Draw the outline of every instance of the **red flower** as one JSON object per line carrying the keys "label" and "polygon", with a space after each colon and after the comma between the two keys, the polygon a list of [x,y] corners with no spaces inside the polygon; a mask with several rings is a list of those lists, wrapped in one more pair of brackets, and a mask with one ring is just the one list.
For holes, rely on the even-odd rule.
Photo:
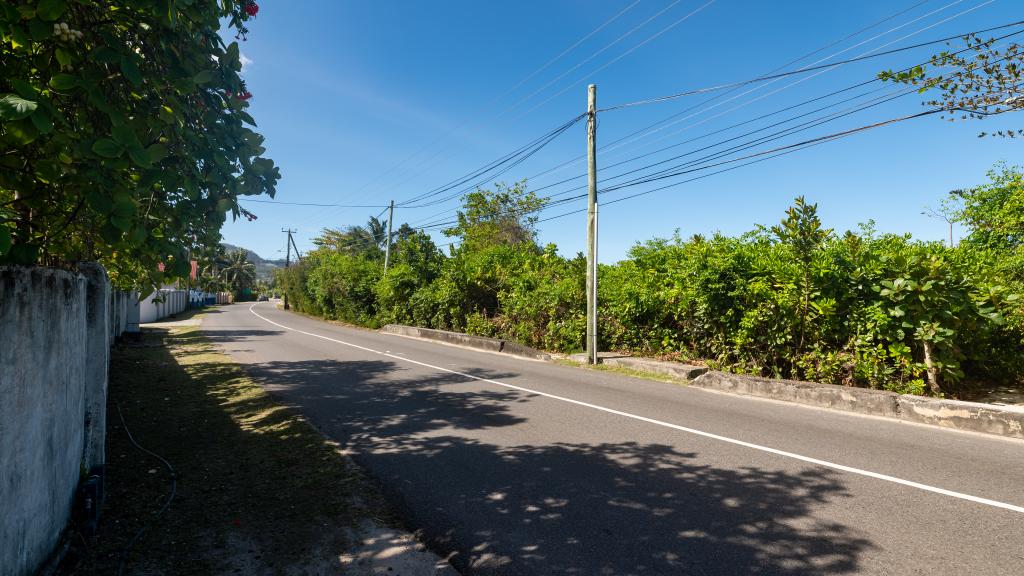
{"label": "red flower", "polygon": [[251,17],[255,17],[259,10],[259,6],[254,2],[253,2],[246,5],[245,8],[246,13]]}
{"label": "red flower", "polygon": [[247,91],[240,93],[237,95],[238,99],[245,101],[246,101],[252,98],[252,96],[251,92]]}

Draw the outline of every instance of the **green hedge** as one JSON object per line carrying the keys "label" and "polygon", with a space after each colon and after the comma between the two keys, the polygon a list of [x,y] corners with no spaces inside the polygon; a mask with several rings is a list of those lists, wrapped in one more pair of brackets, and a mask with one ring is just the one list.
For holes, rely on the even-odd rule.
{"label": "green hedge", "polygon": [[[706,362],[713,367],[745,373],[887,389],[907,393],[956,394],[973,381],[1016,382],[1024,372],[1019,301],[998,269],[998,252],[966,243],[956,248],[899,235],[876,234],[870,225],[839,235],[822,228],[814,207],[799,199],[778,227],[760,228],[745,235],[657,239],[635,246],[623,262],[599,267],[600,347],[643,355]],[[506,338],[551,351],[574,352],[582,349],[585,330],[585,258],[559,256],[553,244],[542,248],[531,242],[460,248],[445,257],[425,235],[417,234],[397,244],[392,266],[385,275],[378,259],[349,255],[325,248],[311,253],[302,264],[282,273],[278,281],[300,311],[369,326],[392,322]]]}

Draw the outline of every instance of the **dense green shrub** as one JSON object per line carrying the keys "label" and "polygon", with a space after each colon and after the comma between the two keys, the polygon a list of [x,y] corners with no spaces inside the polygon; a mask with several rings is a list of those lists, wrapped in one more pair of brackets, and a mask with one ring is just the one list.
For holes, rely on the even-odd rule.
{"label": "dense green shrub", "polygon": [[[992,233],[952,248],[937,242],[914,241],[909,235],[876,234],[871,223],[841,235],[822,227],[814,206],[799,197],[778,226],[760,228],[736,238],[721,235],[649,240],[632,248],[625,261],[599,267],[600,338],[602,348],[653,356],[699,361],[737,372],[887,389],[905,393],[956,394],[973,381],[1017,381],[1024,372],[1021,314],[1015,270],[1002,259],[1009,247],[992,248]],[[537,246],[531,220],[518,220],[518,211],[537,202],[519,186],[475,193],[453,236],[471,239],[445,257],[423,233],[408,234],[394,246],[392,265],[385,275],[379,257],[346,253],[325,247],[310,254],[301,265],[283,275],[280,282],[300,310],[367,325],[395,322],[511,339],[548,350],[571,352],[582,349],[585,330],[585,257],[559,257],[555,245]],[[1006,198],[987,188],[972,195],[959,191],[977,219],[979,199]],[[1023,194],[1019,178],[1005,177],[997,183]],[[1005,207],[989,213],[1013,216]]]}

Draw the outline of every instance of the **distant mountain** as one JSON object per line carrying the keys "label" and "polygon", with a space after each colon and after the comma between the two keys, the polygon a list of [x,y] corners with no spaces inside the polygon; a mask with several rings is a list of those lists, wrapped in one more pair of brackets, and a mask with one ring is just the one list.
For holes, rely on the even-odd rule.
{"label": "distant mountain", "polygon": [[221,243],[226,252],[232,252],[241,249],[246,251],[247,259],[255,265],[256,269],[257,278],[261,280],[267,281],[271,279],[273,275],[273,270],[285,267],[285,259],[270,260],[262,258],[254,252],[248,249],[226,243]]}

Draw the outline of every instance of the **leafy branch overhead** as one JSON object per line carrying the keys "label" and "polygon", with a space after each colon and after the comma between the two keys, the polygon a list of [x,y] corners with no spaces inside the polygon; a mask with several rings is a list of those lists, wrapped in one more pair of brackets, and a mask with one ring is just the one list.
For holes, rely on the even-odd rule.
{"label": "leafy branch overhead", "polygon": [[241,58],[238,42],[226,43],[220,33],[222,20],[244,36],[246,22],[257,13],[250,0],[197,0],[192,2],[17,0],[0,4],[0,262],[59,264],[77,260],[100,259],[122,285],[154,271],[162,261],[170,274],[182,275],[188,271],[187,253],[193,246],[216,245],[225,217],[253,217],[238,205],[239,196],[273,194],[280,175],[272,160],[264,157],[263,137],[253,130],[256,122],[248,113],[250,95],[240,74]]}
{"label": "leafy branch overhead", "polygon": [[[880,79],[919,87],[919,94],[938,89],[939,95],[923,104],[947,112],[945,118],[951,120],[979,119],[1024,108],[1024,96],[1021,92],[1021,82],[1024,71],[1024,52],[1019,44],[1011,43],[1001,48],[998,39],[984,40],[973,34],[964,37],[965,48],[954,51],[945,51],[930,58],[931,71],[924,65],[901,71],[888,70],[879,74]],[[1008,129],[990,133],[982,132],[979,136],[1024,136],[1024,130]]]}

